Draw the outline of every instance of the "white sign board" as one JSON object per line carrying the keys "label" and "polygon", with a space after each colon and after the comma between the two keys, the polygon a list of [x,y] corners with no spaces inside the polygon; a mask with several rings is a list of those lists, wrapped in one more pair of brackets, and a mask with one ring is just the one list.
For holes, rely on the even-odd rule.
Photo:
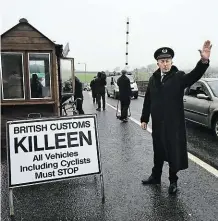
{"label": "white sign board", "polygon": [[84,115],[82,116],[76,116],[60,118],[38,119],[22,121],[13,121],[7,123],[8,137],[8,150],[9,172],[9,187],[23,186],[52,181],[87,175],[101,173],[98,145],[98,137],[96,121],[96,115]]}

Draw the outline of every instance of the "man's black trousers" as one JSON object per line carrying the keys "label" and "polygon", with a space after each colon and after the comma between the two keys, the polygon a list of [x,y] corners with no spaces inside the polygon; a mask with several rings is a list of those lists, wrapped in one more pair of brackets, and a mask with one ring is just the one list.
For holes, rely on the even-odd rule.
{"label": "man's black trousers", "polygon": [[92,95],[93,101],[94,103],[96,99],[97,101],[97,96],[95,91],[92,90]]}
{"label": "man's black trousers", "polygon": [[81,99],[77,99],[76,104],[76,108],[79,113],[80,114],[84,114],[84,112],[82,107],[83,103],[83,99],[79,100]]}
{"label": "man's black trousers", "polygon": [[[161,159],[161,156],[157,155],[159,154],[154,153],[154,167],[152,169],[152,176],[156,179],[161,179],[163,165],[164,163],[163,159]],[[177,173],[179,171],[173,171],[169,166],[169,177],[170,183],[175,182],[177,182],[178,178]]]}
{"label": "man's black trousers", "polygon": [[97,100],[99,110],[101,107],[101,100],[102,98],[103,108],[104,110],[105,108],[105,93],[101,93],[97,94]]}
{"label": "man's black trousers", "polygon": [[120,100],[121,106],[121,115],[120,119],[123,120],[121,119],[126,119],[128,116],[128,111],[130,103],[130,99],[125,99],[127,100]]}

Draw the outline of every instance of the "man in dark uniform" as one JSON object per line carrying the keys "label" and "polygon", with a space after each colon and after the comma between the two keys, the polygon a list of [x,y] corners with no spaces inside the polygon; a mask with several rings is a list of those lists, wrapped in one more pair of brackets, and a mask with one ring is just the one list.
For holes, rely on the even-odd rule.
{"label": "man in dark uniform", "polygon": [[169,175],[170,185],[168,190],[170,194],[175,194],[177,191],[177,179],[178,181],[177,172],[180,170],[187,169],[188,167],[187,145],[186,138],[186,133],[183,101],[184,89],[192,85],[201,78],[209,66],[209,58],[212,45],[211,45],[210,41],[206,41],[203,46],[203,50],[199,50],[201,58],[194,69],[190,73],[186,74],[172,65],[172,59],[174,56],[174,51],[170,48],[165,47],[157,50],[154,54],[154,58],[157,60],[158,70],[154,72],[149,81],[145,96],[141,118],[141,125],[142,129],[147,129],[147,125],[149,121],[150,113],[152,120],[152,134],[153,140],[154,162],[154,166],[152,170],[152,173],[148,179],[142,181],[143,184],[160,184],[161,180],[162,168],[165,160],[169,163]]}
{"label": "man in dark uniform", "polygon": [[101,98],[102,100],[103,106],[103,110],[105,110],[105,91],[106,79],[104,77],[102,72],[98,72],[96,80],[96,88],[97,98],[98,108],[95,110],[100,111],[101,111]]}
{"label": "man in dark uniform", "polygon": [[75,76],[75,89],[74,100],[76,100],[77,98],[76,104],[76,108],[79,114],[84,114],[83,107],[82,109],[83,101],[83,91],[82,84],[79,79]]}
{"label": "man in dark uniform", "polygon": [[132,95],[131,86],[129,78],[126,75],[127,72],[124,70],[121,71],[122,75],[122,76],[118,78],[117,83],[117,84],[119,87],[119,98],[121,105],[121,115],[119,119],[125,122],[127,122],[128,112],[129,107]]}
{"label": "man in dark uniform", "polygon": [[94,78],[90,83],[90,85],[92,92],[93,103],[97,102],[96,96],[97,98],[96,91],[96,77],[94,77]]}

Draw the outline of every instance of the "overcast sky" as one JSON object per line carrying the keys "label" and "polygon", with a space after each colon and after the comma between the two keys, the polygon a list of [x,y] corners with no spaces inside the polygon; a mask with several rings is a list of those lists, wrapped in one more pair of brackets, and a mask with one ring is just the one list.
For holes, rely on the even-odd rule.
{"label": "overcast sky", "polygon": [[35,27],[49,38],[59,44],[65,45],[68,41],[70,45],[70,51],[68,56],[75,58],[76,69],[82,70],[84,66],[76,64],[79,62],[86,62],[88,71],[108,70],[112,71],[116,67],[124,68],[125,62],[126,17],[130,17],[129,52],[129,64],[130,68],[142,67],[152,63],[156,63],[153,57],[154,51],[158,48],[164,46],[168,46],[173,48],[175,52],[174,64],[180,69],[194,67],[199,58],[199,53],[197,50],[202,47],[204,41],[208,39],[212,41],[213,47],[211,58],[211,66],[218,66],[218,0],[113,0],[33,0],[3,0],[1,4],[1,12],[2,18],[1,33],[17,24],[20,18],[24,17]]}

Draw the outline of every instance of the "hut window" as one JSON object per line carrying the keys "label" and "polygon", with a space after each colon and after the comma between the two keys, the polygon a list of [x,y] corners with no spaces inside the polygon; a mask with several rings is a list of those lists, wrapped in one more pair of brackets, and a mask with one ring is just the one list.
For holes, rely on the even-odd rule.
{"label": "hut window", "polygon": [[25,99],[24,84],[23,63],[23,54],[21,53],[7,52],[2,52],[1,55],[2,76],[2,98],[5,100]]}
{"label": "hut window", "polygon": [[30,95],[31,99],[39,99],[39,98],[43,99],[47,99],[51,98],[51,80],[50,61],[50,54],[48,53],[29,53],[29,57],[28,55],[29,61],[29,69],[30,89]]}

